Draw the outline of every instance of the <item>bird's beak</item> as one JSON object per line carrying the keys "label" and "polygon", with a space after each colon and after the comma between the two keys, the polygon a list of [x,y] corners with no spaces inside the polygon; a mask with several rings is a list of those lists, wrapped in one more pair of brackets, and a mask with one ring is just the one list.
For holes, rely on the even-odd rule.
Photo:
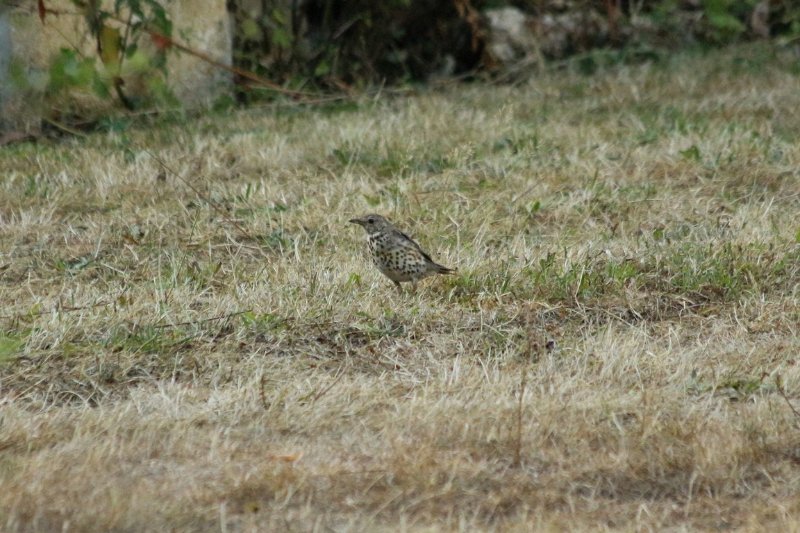
{"label": "bird's beak", "polygon": [[363,219],[355,218],[354,219],[350,219],[349,222],[352,223],[364,226],[364,221]]}

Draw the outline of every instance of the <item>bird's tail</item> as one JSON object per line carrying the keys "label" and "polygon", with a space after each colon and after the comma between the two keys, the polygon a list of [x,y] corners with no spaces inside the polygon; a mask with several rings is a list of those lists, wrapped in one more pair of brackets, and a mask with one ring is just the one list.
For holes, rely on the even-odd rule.
{"label": "bird's tail", "polygon": [[452,274],[454,273],[458,270],[454,268],[449,268],[439,264],[434,264],[436,269],[436,272],[440,274]]}

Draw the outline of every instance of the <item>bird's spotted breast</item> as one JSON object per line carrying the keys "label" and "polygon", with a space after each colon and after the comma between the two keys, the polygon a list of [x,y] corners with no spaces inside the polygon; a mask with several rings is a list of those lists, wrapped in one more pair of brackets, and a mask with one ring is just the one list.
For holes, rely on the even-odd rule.
{"label": "bird's spotted breast", "polygon": [[388,277],[394,281],[409,281],[415,278],[424,277],[427,273],[426,264],[421,254],[414,248],[392,239],[390,234],[380,233],[369,236],[369,246],[375,265]]}

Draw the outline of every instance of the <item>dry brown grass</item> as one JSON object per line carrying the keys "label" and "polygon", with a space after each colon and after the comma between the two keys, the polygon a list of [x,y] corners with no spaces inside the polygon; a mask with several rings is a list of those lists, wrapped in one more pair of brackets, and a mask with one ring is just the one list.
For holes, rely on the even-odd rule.
{"label": "dry brown grass", "polygon": [[[616,67],[592,77],[561,71],[518,88],[469,86],[402,99],[362,103],[350,110],[261,109],[219,114],[182,123],[4,149],[0,154],[0,287],[3,303],[0,345],[0,529],[5,531],[528,530],[800,530],[800,416],[799,350],[800,91],[792,60],[758,47],[651,66]],[[401,295],[363,259],[361,231],[345,221],[368,211],[384,212],[416,236],[444,264],[459,267],[458,276],[427,280],[416,294]],[[149,150],[191,182],[191,188],[163,170]]]}

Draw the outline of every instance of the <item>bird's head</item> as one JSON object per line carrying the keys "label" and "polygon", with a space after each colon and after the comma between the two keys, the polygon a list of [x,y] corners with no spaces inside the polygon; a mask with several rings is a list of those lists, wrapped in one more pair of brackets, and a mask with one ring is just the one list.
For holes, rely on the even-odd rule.
{"label": "bird's head", "polygon": [[388,220],[381,216],[376,214],[369,214],[359,218],[350,219],[349,222],[360,225],[365,229],[368,234],[372,234],[377,233],[391,226]]}

